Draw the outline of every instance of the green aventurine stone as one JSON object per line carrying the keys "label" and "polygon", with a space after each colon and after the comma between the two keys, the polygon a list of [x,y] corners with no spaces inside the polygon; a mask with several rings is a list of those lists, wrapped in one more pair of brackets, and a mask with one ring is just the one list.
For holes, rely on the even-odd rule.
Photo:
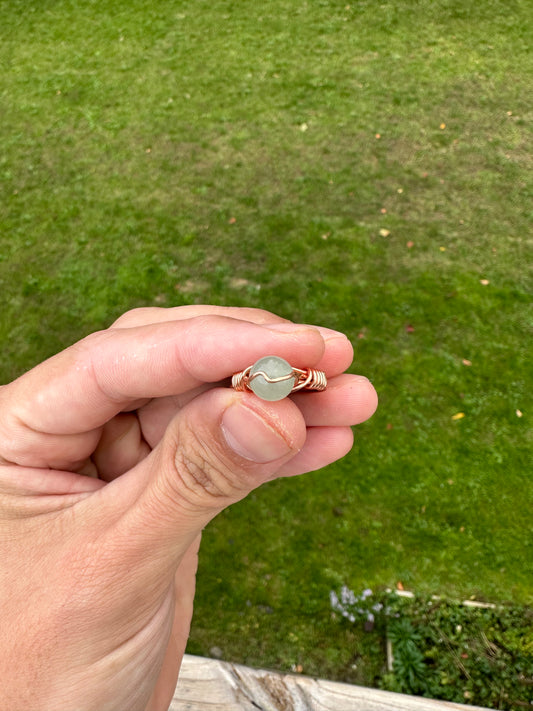
{"label": "green aventurine stone", "polygon": [[[267,356],[257,361],[252,367],[249,376],[249,386],[254,393],[260,398],[267,401],[276,401],[287,397],[295,384],[296,380],[292,367],[288,362],[281,358],[276,356]],[[268,378],[288,378],[278,382],[270,383],[262,374],[252,377],[259,372],[265,373]]]}

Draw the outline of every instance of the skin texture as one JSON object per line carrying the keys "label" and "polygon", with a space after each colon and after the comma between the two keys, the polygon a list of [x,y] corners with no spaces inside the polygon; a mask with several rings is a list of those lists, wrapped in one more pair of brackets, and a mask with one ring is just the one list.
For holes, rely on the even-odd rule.
{"label": "skin texture", "polygon": [[[52,710],[165,710],[170,704],[189,632],[201,531],[215,515],[269,479],[298,475],[324,466],[346,454],[352,446],[351,426],[371,417],[377,405],[376,393],[366,377],[344,374],[354,355],[346,337],[328,329],[290,323],[266,311],[191,305],[174,309],[141,308],[124,314],[109,329],[93,334],[0,389],[0,610],[3,623],[0,629],[0,708]],[[314,367],[326,371],[330,385],[323,393],[301,393],[273,404],[227,387],[229,376],[267,354],[279,355],[297,367]]]}

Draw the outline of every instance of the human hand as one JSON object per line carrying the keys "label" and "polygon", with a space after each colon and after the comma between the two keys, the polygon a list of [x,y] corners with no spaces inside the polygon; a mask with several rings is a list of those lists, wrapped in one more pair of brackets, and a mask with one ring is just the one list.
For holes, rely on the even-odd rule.
{"label": "human hand", "polygon": [[[269,479],[316,470],[345,455],[353,445],[350,426],[369,418],[377,405],[376,393],[366,378],[343,373],[353,360],[350,341],[335,331],[293,324],[265,311],[199,306],[170,309],[141,309],[126,313],[109,329],[89,336],[0,389],[0,607],[3,622],[0,631],[0,709],[21,710],[164,710],[171,701],[190,626],[200,532],[217,513]],[[297,367],[314,367],[327,372],[328,390],[318,393],[299,393],[273,404],[219,385],[228,377],[265,355],[277,354]]]}

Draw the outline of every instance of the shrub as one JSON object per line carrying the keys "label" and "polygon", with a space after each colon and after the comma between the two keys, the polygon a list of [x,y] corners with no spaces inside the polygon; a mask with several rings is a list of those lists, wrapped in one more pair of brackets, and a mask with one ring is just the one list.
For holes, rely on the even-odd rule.
{"label": "shrub", "polygon": [[476,704],[506,710],[522,709],[533,705],[533,609],[522,606],[473,606],[440,598],[401,596],[391,590],[375,594],[366,589],[359,597],[344,586],[339,596],[333,591],[330,596],[333,609],[339,612],[353,624],[363,623],[368,632],[382,636],[382,650],[389,649],[388,665],[383,659],[383,674],[378,681],[380,688],[388,690],[457,702]]}

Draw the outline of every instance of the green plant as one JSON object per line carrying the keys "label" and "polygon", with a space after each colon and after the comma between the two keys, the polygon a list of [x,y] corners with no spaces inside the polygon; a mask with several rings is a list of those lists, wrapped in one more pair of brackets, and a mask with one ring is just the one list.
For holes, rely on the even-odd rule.
{"label": "green plant", "polygon": [[[357,623],[381,639],[381,655],[388,646],[392,651],[392,669],[388,669],[382,656],[379,678],[375,681],[382,689],[507,710],[517,709],[533,702],[533,609],[521,606],[469,605],[445,599],[425,596],[402,596],[390,591],[374,593],[368,590],[358,597],[344,585],[339,596],[333,592],[330,596],[331,606],[352,624]],[[373,616],[373,627],[368,627],[369,613]]]}
{"label": "green plant", "polygon": [[397,682],[397,690],[406,693],[423,694],[427,689],[427,672],[424,660],[424,655],[420,649],[422,638],[418,631],[406,617],[389,621],[387,629],[388,640],[392,644],[394,652],[393,661],[393,672]]}

